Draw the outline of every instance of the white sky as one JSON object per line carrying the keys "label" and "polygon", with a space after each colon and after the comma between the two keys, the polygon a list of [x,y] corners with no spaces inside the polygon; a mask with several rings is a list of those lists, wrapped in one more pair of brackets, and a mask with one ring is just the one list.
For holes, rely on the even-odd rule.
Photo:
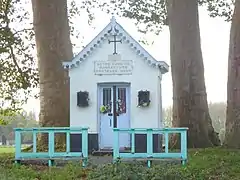
{"label": "white sky", "polygon": [[[208,100],[209,102],[213,102],[226,101],[227,79],[227,68],[228,48],[228,44],[230,28],[230,23],[224,22],[224,20],[220,18],[210,18],[207,13],[207,11],[200,7],[200,22],[201,40],[202,48],[205,70],[205,81],[207,90]],[[111,15],[105,14],[101,12],[97,12],[97,16],[94,22],[94,28],[88,26],[86,16],[82,16],[76,20],[76,28],[78,28],[81,33],[81,36],[84,36],[83,44],[80,43],[83,40],[73,39],[73,42],[77,44],[77,47],[80,47],[90,42],[110,21]],[[169,32],[167,26],[160,34],[159,36],[148,35],[144,35],[150,42],[154,40],[156,42],[150,46],[144,46],[149,52],[151,54],[158,60],[162,60],[170,64],[169,37]],[[172,104],[172,88],[171,71],[170,73],[165,74],[163,78],[162,90],[163,102],[163,108]],[[144,36],[138,32],[133,22],[127,19],[116,17],[117,20],[123,27],[127,31],[137,40]],[[30,99],[28,103],[24,108],[29,111],[33,110],[37,113],[39,113],[39,100],[34,99]],[[74,52],[80,51],[80,49],[75,47]]]}

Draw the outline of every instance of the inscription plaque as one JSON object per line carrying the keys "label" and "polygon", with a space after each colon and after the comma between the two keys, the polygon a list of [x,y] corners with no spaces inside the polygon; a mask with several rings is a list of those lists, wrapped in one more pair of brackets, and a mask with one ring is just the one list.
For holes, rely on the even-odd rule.
{"label": "inscription plaque", "polygon": [[96,75],[127,75],[132,74],[133,65],[133,61],[131,60],[122,60],[118,61],[95,61],[94,64],[94,71]]}

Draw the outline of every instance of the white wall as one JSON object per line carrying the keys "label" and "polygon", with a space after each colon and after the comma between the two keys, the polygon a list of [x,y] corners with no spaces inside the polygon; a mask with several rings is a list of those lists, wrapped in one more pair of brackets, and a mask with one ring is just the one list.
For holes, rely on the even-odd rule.
{"label": "white wall", "polygon": [[[128,44],[117,44],[117,53],[121,55],[122,60],[133,60],[133,70],[132,75],[104,75],[100,76],[94,74],[94,61],[99,60],[99,61],[108,60],[108,55],[111,55],[113,52],[113,44],[108,44],[107,39],[99,48],[95,49],[91,55],[83,62],[76,68],[70,69],[70,115],[70,126],[86,126],[90,127],[89,132],[98,132],[98,110],[99,112],[98,104],[97,83],[112,82],[126,82],[131,83],[130,88],[131,91],[130,96],[131,101],[130,114],[131,112],[130,120],[130,124],[132,128],[157,128],[159,119],[158,110],[159,106],[158,105],[160,98],[158,93],[159,91],[159,85],[158,80],[159,70],[150,66],[134,52],[134,50],[130,48]],[[151,103],[149,107],[145,108],[141,108],[137,107],[138,95],[138,90],[149,90],[150,92]],[[90,105],[85,108],[81,108],[77,106],[77,91],[89,91]]]}

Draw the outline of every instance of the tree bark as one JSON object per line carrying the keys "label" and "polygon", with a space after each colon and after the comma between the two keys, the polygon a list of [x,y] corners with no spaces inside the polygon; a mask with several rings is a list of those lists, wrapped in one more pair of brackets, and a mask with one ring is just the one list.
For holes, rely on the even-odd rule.
{"label": "tree bark", "polygon": [[[63,69],[62,64],[62,60],[69,60],[73,57],[72,46],[70,39],[70,30],[68,21],[67,6],[67,0],[32,0],[33,15],[33,19],[36,42],[37,49],[38,61],[40,80],[40,113],[39,118],[41,126],[46,127],[63,127],[61,126],[69,127],[69,81],[68,72]],[[46,144],[47,140],[46,136],[41,136],[41,143]],[[62,138],[58,138],[61,144]]]}
{"label": "tree bark", "polygon": [[227,95],[227,100],[226,125],[225,140],[224,144],[228,147],[233,148],[240,148],[240,143],[239,139],[240,135],[240,70],[239,72],[240,64],[240,0],[236,0],[235,5],[233,17],[231,26],[230,35],[229,51],[228,64],[228,72]]}
{"label": "tree bark", "polygon": [[188,147],[193,148],[199,148],[210,147],[216,145],[220,145],[220,141],[218,136],[213,127],[208,108],[206,89],[205,85],[203,60],[201,48],[199,23],[198,8],[197,0],[167,0],[167,5],[169,22],[170,36],[170,46],[171,64],[173,87],[173,126],[178,127],[189,127],[188,136]]}

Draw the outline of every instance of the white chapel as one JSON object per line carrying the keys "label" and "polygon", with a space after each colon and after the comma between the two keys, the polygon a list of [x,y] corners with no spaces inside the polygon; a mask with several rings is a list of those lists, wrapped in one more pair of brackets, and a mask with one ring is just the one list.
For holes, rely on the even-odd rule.
{"label": "white chapel", "polygon": [[[89,127],[89,135],[88,140],[89,146],[89,150],[111,149],[113,146],[113,128],[158,128],[162,127],[162,111],[161,84],[162,76],[169,71],[169,66],[163,61],[154,59],[137,41],[133,39],[113,16],[110,22],[85,48],[70,61],[63,62],[63,67],[69,70],[70,84],[70,127]],[[147,137],[142,134],[136,134],[135,140],[136,146],[136,151],[146,151],[145,142]],[[81,134],[71,134],[71,151],[78,151],[81,146]],[[126,134],[120,136],[120,147],[124,148],[129,147],[131,142],[130,135]],[[159,147],[157,137],[153,139],[155,148]]]}

